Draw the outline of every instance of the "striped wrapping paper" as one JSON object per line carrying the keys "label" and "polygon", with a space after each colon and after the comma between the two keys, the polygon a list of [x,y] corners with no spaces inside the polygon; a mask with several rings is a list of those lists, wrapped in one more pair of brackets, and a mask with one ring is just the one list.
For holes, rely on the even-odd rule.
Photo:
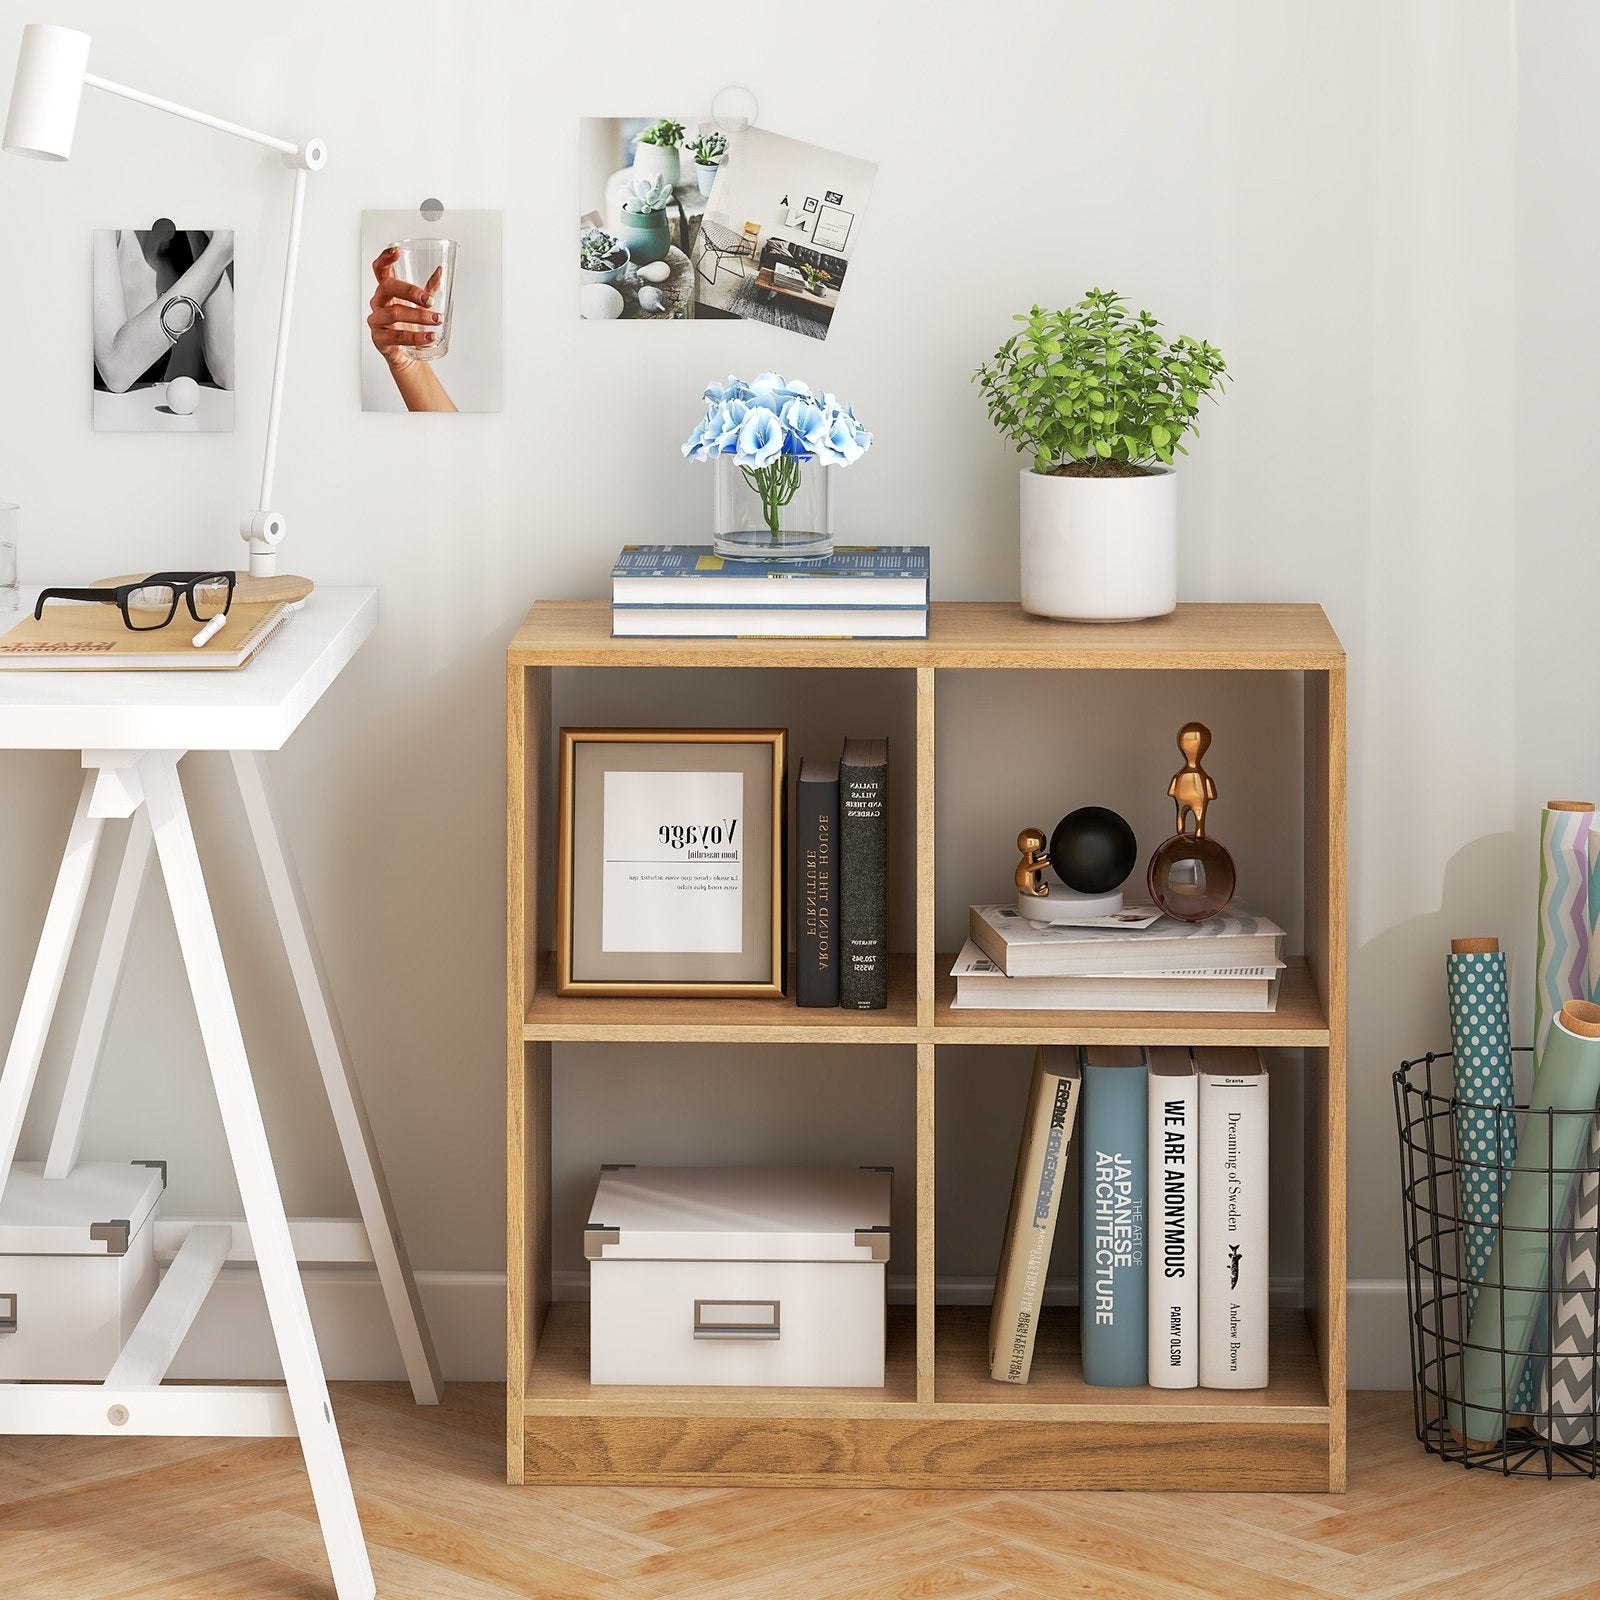
{"label": "striped wrapping paper", "polygon": [[1594,815],[1593,806],[1586,803],[1551,801],[1542,813],[1540,837],[1540,871],[1538,904],[1534,1049],[1537,1072],[1552,1021],[1568,999],[1589,999],[1589,834]]}
{"label": "striped wrapping paper", "polygon": [[[1585,1174],[1580,1178],[1569,1233],[1565,1236],[1551,1331],[1551,1358],[1540,1384],[1538,1414],[1547,1418],[1546,1438],[1570,1446],[1590,1445],[1595,1437],[1596,1371],[1600,1350],[1596,1335],[1596,1290],[1600,1259],[1600,1127],[1598,1123],[1589,1136]],[[1600,999],[1600,897],[1600,828],[1591,827],[1587,836],[1587,908],[1589,927],[1586,968],[1589,999]]]}

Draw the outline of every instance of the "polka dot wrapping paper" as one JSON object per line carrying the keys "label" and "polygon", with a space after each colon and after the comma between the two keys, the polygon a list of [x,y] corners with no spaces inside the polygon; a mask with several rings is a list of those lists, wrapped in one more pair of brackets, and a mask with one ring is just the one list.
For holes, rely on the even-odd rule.
{"label": "polka dot wrapping paper", "polygon": [[1515,1159],[1517,1145],[1506,956],[1501,951],[1447,955],[1447,982],[1456,1094],[1459,1102],[1455,1114],[1455,1137],[1463,1235],[1464,1273],[1468,1280],[1466,1315],[1471,1319],[1500,1220],[1502,1193]]}

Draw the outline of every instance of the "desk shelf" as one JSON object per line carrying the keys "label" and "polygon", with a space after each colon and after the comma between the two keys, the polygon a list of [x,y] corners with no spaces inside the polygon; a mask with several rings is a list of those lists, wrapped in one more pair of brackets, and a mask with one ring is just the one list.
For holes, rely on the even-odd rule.
{"label": "desk shelf", "polygon": [[[1169,618],[1108,628],[1043,622],[1002,603],[935,603],[926,641],[612,639],[606,602],[538,602],[508,649],[508,1479],[535,1482],[1339,1490],[1345,1480],[1345,896],[1344,653],[1325,616],[1315,605],[1183,605]],[[1300,862],[1306,954],[1289,961],[1274,1014],[953,1011],[952,956],[935,948],[935,705],[944,674],[998,671],[1292,674],[1304,709],[1299,783],[1304,841]],[[890,1308],[887,1383],[882,1390],[644,1389],[589,1384],[587,1306],[552,1302],[552,1046],[579,1042],[902,1046],[916,1061],[916,1219],[914,1247],[896,1248],[895,1272],[908,1278],[914,1303]],[[617,668],[820,669],[897,673],[914,705],[915,755],[897,769],[914,787],[915,848],[896,858],[915,874],[912,949],[891,959],[889,1008],[877,1013],[798,1009],[791,1000],[558,997],[548,955],[555,855],[553,674]],[[940,1054],[967,1045],[1030,1046],[1067,1037],[1077,1042],[1244,1044],[1302,1052],[1305,1168],[1304,1306],[1273,1311],[1272,1384],[1263,1391],[1097,1390],[1082,1384],[1073,1314],[1054,1310],[1044,1320],[1031,1383],[1012,1387],[988,1379],[984,1348],[988,1309],[935,1303],[935,1117]]]}

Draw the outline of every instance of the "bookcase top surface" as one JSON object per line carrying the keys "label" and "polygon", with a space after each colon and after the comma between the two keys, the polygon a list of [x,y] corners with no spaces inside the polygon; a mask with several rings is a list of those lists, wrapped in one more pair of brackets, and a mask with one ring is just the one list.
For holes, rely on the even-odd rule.
{"label": "bookcase top surface", "polygon": [[1063,623],[1026,615],[1015,602],[933,602],[927,639],[868,640],[785,638],[612,638],[610,602],[542,600],[534,603],[507,649],[510,666],[841,667],[991,669],[1188,669],[1329,671],[1344,667],[1344,650],[1320,605],[1313,603],[1181,604],[1171,616],[1139,622],[1108,624]]}

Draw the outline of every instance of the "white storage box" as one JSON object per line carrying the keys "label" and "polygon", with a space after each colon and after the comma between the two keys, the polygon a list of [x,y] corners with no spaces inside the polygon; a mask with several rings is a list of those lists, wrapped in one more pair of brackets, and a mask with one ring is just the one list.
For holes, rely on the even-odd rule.
{"label": "white storage box", "polygon": [[0,1381],[104,1381],[157,1286],[153,1220],[165,1182],[162,1165],[81,1163],[67,1179],[45,1180],[39,1163],[16,1163],[0,1197]]}
{"label": "white storage box", "polygon": [[591,1265],[591,1380],[594,1384],[879,1387],[884,1384],[886,1264],[889,1258],[891,1169],[686,1168],[607,1166],[603,1170],[584,1238]]}

